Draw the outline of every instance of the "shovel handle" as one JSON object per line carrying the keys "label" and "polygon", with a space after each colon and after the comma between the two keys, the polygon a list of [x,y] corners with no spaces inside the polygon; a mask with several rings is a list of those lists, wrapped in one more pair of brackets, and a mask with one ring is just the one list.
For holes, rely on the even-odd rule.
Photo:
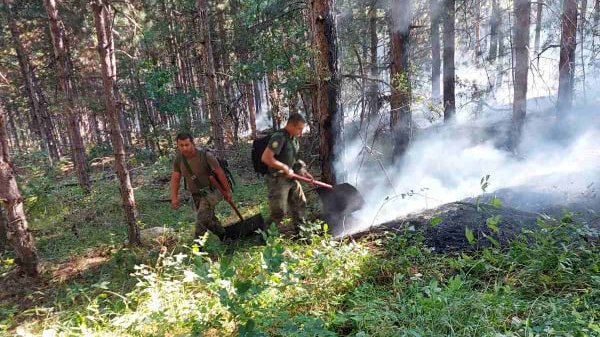
{"label": "shovel handle", "polygon": [[295,173],[292,173],[289,177],[293,179],[303,181],[317,186],[322,187],[329,189],[333,189],[333,186],[329,184],[319,181],[315,180],[299,175]]}
{"label": "shovel handle", "polygon": [[228,198],[226,193],[224,189],[214,176],[210,175],[209,179],[212,185],[222,194],[224,198],[229,204],[235,212],[242,222],[244,219],[242,215],[237,208],[230,197]]}

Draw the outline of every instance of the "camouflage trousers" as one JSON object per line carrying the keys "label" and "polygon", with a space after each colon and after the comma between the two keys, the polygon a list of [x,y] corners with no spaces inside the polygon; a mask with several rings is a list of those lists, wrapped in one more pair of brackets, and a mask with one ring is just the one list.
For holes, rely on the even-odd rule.
{"label": "camouflage trousers", "polygon": [[215,212],[215,207],[222,198],[219,192],[211,192],[203,196],[199,196],[197,195],[193,196],[194,206],[194,210],[197,216],[195,230],[195,238],[202,236],[208,229],[220,238],[224,237],[225,230],[216,217]]}
{"label": "camouflage trousers", "polygon": [[[295,180],[289,179],[283,176],[278,176],[268,175],[267,178],[268,197],[271,217],[270,222],[275,222],[279,230],[283,234],[289,234],[297,232],[297,227],[303,215],[306,204],[306,198],[299,182]],[[282,221],[288,211],[292,219],[292,226],[283,226]]]}

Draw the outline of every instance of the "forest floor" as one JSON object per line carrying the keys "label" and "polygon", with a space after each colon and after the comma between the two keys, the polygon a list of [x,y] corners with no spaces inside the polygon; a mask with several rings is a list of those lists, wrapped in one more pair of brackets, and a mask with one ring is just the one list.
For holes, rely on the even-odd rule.
{"label": "forest floor", "polygon": [[[223,243],[209,235],[196,242],[192,239],[194,216],[189,202],[176,211],[170,208],[168,187],[171,161],[166,156],[153,161],[141,154],[130,157],[140,228],[164,227],[172,229],[171,239],[166,246],[131,247],[126,244],[127,228],[123,220],[118,184],[113,173],[109,154],[93,160],[93,189],[88,195],[77,187],[68,163],[62,163],[52,172],[42,172],[40,157],[15,155],[15,161],[30,227],[36,239],[41,263],[41,276],[37,279],[23,278],[15,273],[14,257],[9,249],[0,254],[0,334],[24,336],[407,336],[600,336],[600,250],[585,227],[567,213],[558,220],[538,220],[539,227],[501,247],[492,245],[469,253],[439,254],[427,246],[423,233],[406,230],[366,235],[357,240],[334,240],[321,233],[316,196],[309,192],[309,218],[299,239],[291,240],[280,237],[272,228],[264,232],[262,237]],[[261,213],[266,219],[268,213],[265,183],[252,171],[249,144],[243,143],[231,150],[228,159],[239,181],[233,197],[245,216]],[[219,203],[218,216],[223,223],[233,223],[237,219],[226,203]]]}

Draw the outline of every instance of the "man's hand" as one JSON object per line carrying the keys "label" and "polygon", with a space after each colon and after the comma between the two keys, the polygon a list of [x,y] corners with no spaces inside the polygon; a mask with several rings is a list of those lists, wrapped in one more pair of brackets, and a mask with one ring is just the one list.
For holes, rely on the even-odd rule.
{"label": "man's hand", "polygon": [[312,180],[314,180],[314,177],[304,168],[302,168],[299,173],[302,176],[308,178]]}
{"label": "man's hand", "polygon": [[283,163],[283,168],[278,172],[280,173],[286,177],[291,179],[294,173],[293,169],[292,169],[288,166],[284,164]]}
{"label": "man's hand", "polygon": [[172,209],[176,210],[177,209],[180,207],[179,200],[177,197],[171,199],[171,205]]}

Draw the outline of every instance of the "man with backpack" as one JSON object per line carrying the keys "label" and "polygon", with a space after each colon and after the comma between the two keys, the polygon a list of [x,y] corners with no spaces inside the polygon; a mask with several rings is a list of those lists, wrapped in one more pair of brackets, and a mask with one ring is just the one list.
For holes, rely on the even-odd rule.
{"label": "man with backpack", "polygon": [[174,161],[170,184],[171,200],[171,205],[173,209],[179,209],[179,200],[178,195],[181,176],[183,176],[187,190],[191,193],[194,203],[194,208],[197,214],[195,233],[196,238],[202,236],[208,229],[222,240],[225,232],[223,227],[215,216],[215,207],[219,201],[223,198],[221,195],[210,182],[209,176],[212,174],[224,189],[227,194],[231,195],[231,186],[224,170],[217,157],[210,152],[204,149],[199,149],[195,146],[192,135],[188,133],[181,133],[177,135],[176,140],[178,151]]}
{"label": "man with backpack", "polygon": [[[314,179],[307,170],[304,162],[298,158],[299,148],[299,143],[298,139],[301,135],[306,122],[302,115],[296,113],[290,115],[284,129],[276,131],[272,134],[260,158],[267,167],[266,177],[268,192],[268,197],[271,215],[271,221],[276,223],[280,232],[287,235],[297,233],[297,227],[302,217],[306,203],[305,195],[299,182],[290,178],[294,172],[310,179]],[[281,224],[286,212],[287,205],[293,222],[291,227]]]}

